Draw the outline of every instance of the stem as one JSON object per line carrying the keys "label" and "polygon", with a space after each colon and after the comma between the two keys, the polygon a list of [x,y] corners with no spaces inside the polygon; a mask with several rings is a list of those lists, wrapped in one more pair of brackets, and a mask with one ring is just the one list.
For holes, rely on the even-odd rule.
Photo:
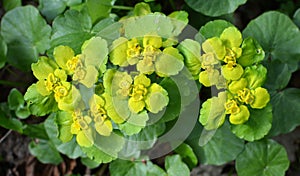
{"label": "stem", "polygon": [[1,143],[6,139],[4,138],[8,138],[7,137],[12,131],[13,130],[9,130],[0,140],[0,144]]}
{"label": "stem", "polygon": [[14,86],[25,86],[26,84],[27,83],[22,83],[9,81],[5,80],[0,80],[0,85],[4,85],[16,87]]}
{"label": "stem", "polygon": [[112,8],[114,9],[123,10],[133,10],[134,8],[133,7],[125,6],[114,5]]}

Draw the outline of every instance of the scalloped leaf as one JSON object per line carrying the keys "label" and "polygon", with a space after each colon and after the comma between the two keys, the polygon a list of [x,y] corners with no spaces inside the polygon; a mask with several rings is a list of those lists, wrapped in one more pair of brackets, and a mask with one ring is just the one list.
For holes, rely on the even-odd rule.
{"label": "scalloped leaf", "polygon": [[274,141],[269,139],[267,140],[252,142],[246,144],[245,149],[236,159],[236,169],[239,176],[269,176],[273,175],[280,176],[284,176],[286,171],[289,166],[289,160],[286,152],[284,147]]}
{"label": "scalloped leaf", "polygon": [[[70,141],[66,142],[62,142],[58,137],[60,136],[59,132],[61,132],[59,128],[60,127],[64,125],[60,124],[62,125],[59,125],[57,121],[59,118],[59,116],[61,116],[65,117],[65,113],[67,112],[57,112],[59,113],[54,113],[49,116],[46,120],[44,124],[45,128],[51,142],[53,143],[57,150],[63,154],[67,155],[70,158],[75,159],[81,156],[85,156],[84,155],[80,147],[77,143],[74,137]],[[65,119],[61,117],[60,117],[60,119]],[[63,124],[66,125],[71,125],[69,124]]]}
{"label": "scalloped leaf", "polygon": [[[216,130],[215,133],[209,135],[211,135],[206,144],[198,149],[199,155],[200,163],[206,164],[221,165],[227,162],[234,160],[238,155],[244,148],[244,141],[235,136],[230,130],[229,123],[225,123],[222,127]],[[200,139],[201,141],[201,139],[202,135]]]}
{"label": "scalloped leaf", "polygon": [[205,14],[205,15],[214,17],[223,15],[228,14],[233,12],[241,5],[245,3],[246,3],[247,0],[221,0],[223,1],[216,0],[212,0],[208,1],[204,0],[185,0],[186,3],[193,9],[198,12]]}
{"label": "scalloped leaf", "polygon": [[0,69],[3,68],[7,60],[6,56],[7,52],[7,46],[4,40],[3,39],[3,38],[0,34]]}
{"label": "scalloped leaf", "polygon": [[35,7],[29,5],[27,6],[17,7],[10,11],[5,14],[1,21],[1,34],[4,40],[7,44],[7,62],[12,65],[20,69],[25,71],[29,71],[32,63],[37,61],[39,54],[43,54],[50,46],[50,38],[51,28],[42,17],[39,12]]}
{"label": "scalloped leaf", "polygon": [[256,109],[248,108],[250,112],[250,116],[248,121],[246,123],[238,125],[232,125],[231,128],[232,132],[237,136],[242,139],[244,139],[248,141],[252,141],[262,139],[270,130],[272,126],[272,107],[270,103],[264,108],[262,109]]}
{"label": "scalloped leaf", "polygon": [[24,96],[24,99],[27,103],[27,105],[31,113],[32,114],[38,116],[43,116],[52,112],[56,112],[58,109],[57,104],[53,96],[43,96],[37,91],[36,84],[32,84],[27,90]]}
{"label": "scalloped leaf", "polygon": [[165,160],[165,167],[167,171],[168,175],[169,176],[177,176],[179,175],[186,176],[190,175],[190,171],[188,167],[181,159],[180,155],[173,155],[171,156],[167,156]]}
{"label": "scalloped leaf", "polygon": [[91,16],[92,23],[94,23],[100,20],[101,19],[108,17],[112,8],[114,3],[117,0],[87,0],[86,3],[87,8],[90,18]]}
{"label": "scalloped leaf", "polygon": [[[285,71],[288,75],[285,75],[284,79],[288,82],[289,74],[290,74],[296,70],[295,67],[299,61],[300,55],[300,34],[299,29],[288,16],[279,12],[274,11],[270,11],[263,14],[251,21],[243,31],[243,36],[246,37],[250,36],[255,38],[261,45],[266,54],[265,59],[264,65],[274,71],[268,72],[268,78],[276,78],[280,77],[282,72],[275,70],[279,69],[274,69],[268,67],[274,67],[273,62],[279,60],[283,64],[280,70],[286,67],[287,71]],[[283,87],[281,82],[275,81],[273,82],[274,79],[267,79],[268,88],[275,90],[281,87]],[[284,66],[285,64],[289,67]]]}
{"label": "scalloped leaf", "polygon": [[297,115],[300,114],[300,89],[290,88],[280,92],[271,94],[271,103],[273,107],[273,118],[272,127],[269,133],[270,136],[277,136],[277,135],[290,132],[295,129],[299,124],[300,126],[300,117]]}
{"label": "scalloped leaf", "polygon": [[119,127],[125,134],[130,135],[136,134],[140,132],[146,125],[147,120],[149,119],[148,115],[146,111],[143,111],[137,114],[133,113],[132,113],[125,123],[121,124],[119,124]]}

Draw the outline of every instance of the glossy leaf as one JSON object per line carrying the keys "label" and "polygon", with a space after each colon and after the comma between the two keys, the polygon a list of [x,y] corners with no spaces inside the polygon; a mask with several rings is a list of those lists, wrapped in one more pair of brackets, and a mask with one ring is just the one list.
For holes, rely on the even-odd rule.
{"label": "glossy leaf", "polygon": [[87,157],[83,157],[82,159],[81,157],[81,161],[80,159],[81,163],[82,163],[89,168],[92,169],[99,167],[100,164],[97,162]]}
{"label": "glossy leaf", "polygon": [[38,60],[38,54],[43,54],[50,46],[50,36],[51,30],[50,26],[46,24],[46,22],[39,13],[37,9],[32,6],[25,6],[21,7],[18,7],[6,13],[2,19],[1,24],[1,34],[4,40],[7,44],[8,51],[7,52],[7,59],[8,63],[18,68],[26,71],[30,70],[30,65]]}
{"label": "glossy leaf", "polygon": [[193,150],[188,144],[182,143],[181,145],[177,147],[174,151],[180,155],[182,159],[189,167],[189,168],[193,168],[197,165],[198,161],[197,157],[193,151]]}
{"label": "glossy leaf", "polygon": [[[203,147],[202,145],[198,151],[200,155],[199,154],[200,163],[207,164],[209,164],[220,165],[230,161],[234,160],[241,151],[243,150],[244,146],[244,141],[235,136],[230,130],[229,123],[225,123],[223,126],[215,131],[216,132],[210,135],[212,136]],[[202,135],[199,139],[201,140]]]}
{"label": "glossy leaf", "polygon": [[190,175],[190,172],[188,166],[183,162],[182,161],[180,155],[175,155],[171,156],[167,156],[165,160],[165,167],[167,171],[168,175],[169,176],[177,176],[179,175],[186,176]]}
{"label": "glossy leaf", "polygon": [[4,128],[14,130],[20,133],[24,132],[23,131],[23,125],[21,121],[17,119],[12,117],[8,117],[1,109],[0,112],[0,122],[1,120],[0,126]]}
{"label": "glossy leaf", "polygon": [[65,0],[39,0],[39,4],[38,8],[41,12],[47,19],[48,20],[52,20],[57,16],[63,12],[66,8],[67,7],[66,2],[63,1]]}
{"label": "glossy leaf", "polygon": [[143,111],[137,114],[133,113],[132,113],[125,123],[119,125],[120,129],[127,135],[132,135],[140,132],[146,125],[147,120],[149,119],[148,115],[146,111]]}
{"label": "glossy leaf", "polygon": [[102,150],[95,146],[93,146],[88,148],[84,147],[81,147],[82,150],[89,158],[90,159],[98,163],[98,164],[103,163],[108,163],[112,161],[113,159],[114,161],[114,157],[113,157],[106,153],[102,151]]}
{"label": "glossy leaf", "polygon": [[295,24],[299,27],[300,27],[300,8],[298,9],[297,9],[293,16],[293,20]]}
{"label": "glossy leaf", "polygon": [[232,132],[237,136],[242,139],[244,139],[248,141],[252,141],[261,139],[270,131],[272,124],[272,107],[270,103],[264,108],[262,109],[255,109],[249,108],[250,114],[249,120],[246,123],[238,125],[232,125],[231,128]]}
{"label": "glossy leaf", "polygon": [[[295,71],[294,66],[299,62],[300,54],[300,34],[299,29],[293,22],[289,17],[279,12],[271,11],[263,14],[250,22],[247,26],[243,32],[244,37],[250,36],[256,39],[266,53],[264,65],[268,66],[269,65],[273,66],[273,61],[278,60],[282,63],[289,65],[285,68],[289,70],[283,72],[290,73]],[[275,69],[271,69],[274,71],[268,72],[268,78],[278,78],[283,73]],[[268,81],[270,88],[275,89],[282,86],[276,81],[273,83],[270,81]],[[283,79],[289,80],[288,75]]]}
{"label": "glossy leaf", "polygon": [[245,150],[237,157],[236,162],[236,168],[238,176],[269,176],[273,175],[280,176],[284,176],[286,171],[289,166],[289,161],[287,156],[287,152],[285,151],[284,147],[272,140],[262,140],[264,141],[251,142],[246,144]]}
{"label": "glossy leaf", "polygon": [[216,0],[212,0],[208,1],[204,0],[185,0],[185,1],[190,7],[196,11],[204,14],[208,16],[213,16],[213,17],[231,13],[235,11],[238,7],[239,6],[245,3],[246,3],[247,0],[221,0],[223,1]]}
{"label": "glossy leaf", "polygon": [[10,92],[8,96],[8,101],[9,109],[12,110],[17,110],[19,107],[24,105],[24,99],[22,94],[15,88],[13,88]]}
{"label": "glossy leaf", "polygon": [[36,138],[45,140],[49,140],[49,138],[46,132],[44,125],[44,123],[40,123],[38,124],[25,124],[23,127],[23,134],[28,136],[32,138]]}
{"label": "glossy leaf", "polygon": [[31,154],[37,157],[39,161],[45,164],[54,164],[56,165],[62,162],[63,160],[59,153],[55,148],[53,144],[49,141],[43,140],[39,140],[38,144],[33,141],[30,143],[29,144],[29,150]]}
{"label": "glossy leaf", "polygon": [[299,125],[300,125],[300,119],[298,115],[299,113],[300,115],[300,89],[290,88],[287,89],[280,92],[276,93],[275,92],[271,94],[271,103],[273,107],[273,118],[272,127],[269,134],[271,136],[275,136],[283,133],[287,133],[292,131],[293,130]]}

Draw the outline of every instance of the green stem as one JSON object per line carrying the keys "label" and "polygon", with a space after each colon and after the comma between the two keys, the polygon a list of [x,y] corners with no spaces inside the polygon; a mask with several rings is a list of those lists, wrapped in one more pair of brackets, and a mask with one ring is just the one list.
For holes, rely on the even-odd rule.
{"label": "green stem", "polygon": [[13,82],[5,80],[0,80],[0,85],[13,86],[23,86],[27,84],[25,83]]}
{"label": "green stem", "polygon": [[125,6],[114,5],[112,8],[114,9],[123,10],[133,10],[134,8],[133,7]]}

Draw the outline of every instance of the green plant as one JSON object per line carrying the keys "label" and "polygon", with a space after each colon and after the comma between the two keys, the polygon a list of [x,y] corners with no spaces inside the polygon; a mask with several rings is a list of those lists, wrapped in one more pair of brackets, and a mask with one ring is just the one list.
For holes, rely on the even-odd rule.
{"label": "green plant", "polygon": [[[72,0],[38,0],[38,8],[30,5],[22,6],[20,1],[3,1],[6,12],[1,21],[0,52],[0,64],[2,68],[7,64],[27,72],[32,71],[36,81],[29,86],[24,96],[16,89],[11,89],[6,102],[1,103],[0,118],[0,126],[37,139],[29,144],[29,151],[43,163],[58,164],[63,161],[61,153],[73,159],[81,158],[81,162],[90,168],[97,168],[100,164],[109,163],[110,175],[189,175],[191,170],[199,164],[221,165],[233,161],[238,175],[284,175],[289,166],[289,162],[285,148],[270,138],[277,135],[290,132],[300,124],[298,115],[300,98],[300,89],[287,87],[293,72],[299,70],[300,52],[300,30],[287,15],[277,11],[266,12],[249,22],[245,29],[241,31],[230,22],[228,17],[220,19],[218,16],[232,13],[247,0],[223,1],[200,1],[186,0],[180,3],[215,19],[206,19],[199,29],[192,28],[198,24],[188,23],[193,20],[192,11],[175,10],[167,15],[161,12],[152,12],[151,9],[159,9],[164,6],[158,1],[147,1],[138,3],[131,7],[114,4],[126,4],[126,1]],[[28,124],[23,119],[34,117],[47,117],[38,124]],[[153,159],[165,156],[164,167],[157,165]],[[298,10],[293,17],[298,24]],[[169,1],[171,6],[176,7],[175,1]],[[168,146],[165,151],[162,146]]]}

